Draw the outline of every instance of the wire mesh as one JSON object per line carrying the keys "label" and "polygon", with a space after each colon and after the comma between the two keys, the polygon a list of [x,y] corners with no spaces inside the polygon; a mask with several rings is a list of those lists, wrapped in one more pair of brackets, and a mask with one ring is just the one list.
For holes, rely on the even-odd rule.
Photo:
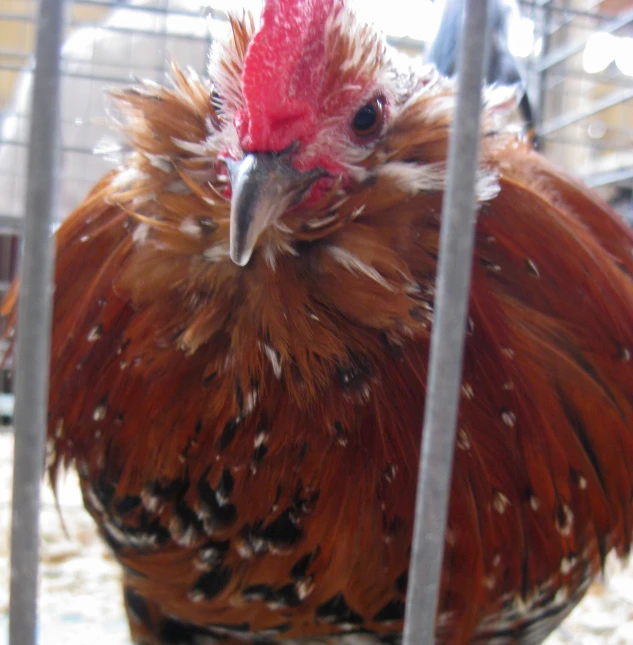
{"label": "wire mesh", "polygon": [[[74,209],[99,176],[112,166],[106,156],[93,154],[100,142],[105,143],[111,131],[107,124],[104,88],[131,83],[134,75],[164,83],[170,54],[182,63],[203,73],[209,47],[212,22],[201,19],[200,11],[186,10],[192,3],[161,0],[156,3],[127,4],[109,13],[107,3],[80,1],[73,3],[73,11],[62,55],[62,145],[60,213],[65,214]],[[24,208],[25,159],[29,121],[29,101],[31,82],[31,59],[21,54],[27,66],[16,78],[11,101],[5,110],[0,149],[0,216],[18,218]]]}
{"label": "wire mesh", "polygon": [[557,2],[524,0],[521,4],[524,15],[535,22],[536,46],[527,62],[530,90],[537,107],[537,133],[542,152],[555,163],[597,189],[626,216],[630,216],[630,197],[633,186],[633,71],[633,10],[629,2],[585,0],[575,2]]}

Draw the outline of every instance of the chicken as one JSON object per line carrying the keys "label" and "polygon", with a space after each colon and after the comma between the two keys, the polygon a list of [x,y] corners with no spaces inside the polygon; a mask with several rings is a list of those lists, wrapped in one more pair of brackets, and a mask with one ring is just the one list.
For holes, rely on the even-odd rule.
{"label": "chicken", "polygon": [[[342,0],[266,0],[260,24],[248,15],[232,21],[231,41],[215,47],[207,80],[174,68],[172,89],[148,83],[113,92],[115,118],[132,152],[124,164],[104,177],[56,233],[57,242],[47,464],[53,484],[63,467],[77,468],[86,506],[124,570],[124,593],[133,641],[138,645],[195,644],[224,640],[395,644],[401,639],[411,541],[448,138],[455,97],[453,84],[429,67],[415,73],[389,52],[373,28],[358,21]],[[477,187],[478,213],[457,438],[436,631],[437,644],[539,643],[579,601],[609,551],[627,554],[633,525],[633,235],[598,197],[540,157],[504,123],[516,105],[507,90],[486,91]],[[16,287],[3,309],[14,322]]]}

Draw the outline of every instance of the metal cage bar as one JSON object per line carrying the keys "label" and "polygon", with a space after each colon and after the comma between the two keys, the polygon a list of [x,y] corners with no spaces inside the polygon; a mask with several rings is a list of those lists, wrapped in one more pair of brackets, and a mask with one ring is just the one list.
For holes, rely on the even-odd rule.
{"label": "metal cage bar", "polygon": [[21,292],[18,313],[16,368],[15,446],[13,482],[9,645],[34,645],[36,641],[40,481],[42,473],[48,400],[53,252],[50,231],[56,204],[57,184],[60,74],[60,61],[65,3],[61,0],[40,0],[38,20],[30,134],[31,145],[28,158],[29,181],[26,196],[23,251],[21,261]]}
{"label": "metal cage bar", "polygon": [[488,0],[467,0],[462,28],[457,100],[449,144],[447,185],[443,204],[434,321],[431,342],[430,359],[412,549],[404,631],[404,645],[432,645],[434,639],[451,478],[460,387],[475,226],[474,198],[480,134],[481,98],[488,27]]}

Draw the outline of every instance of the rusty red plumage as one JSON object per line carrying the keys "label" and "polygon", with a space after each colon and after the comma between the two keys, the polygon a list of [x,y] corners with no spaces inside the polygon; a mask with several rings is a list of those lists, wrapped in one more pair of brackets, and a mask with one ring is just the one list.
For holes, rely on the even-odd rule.
{"label": "rusty red plumage", "polygon": [[[238,114],[249,103],[236,93],[255,27],[233,19],[233,41],[216,52],[213,105],[211,83],[190,78],[175,67],[173,89],[144,85],[114,93],[123,133],[134,150],[124,165],[106,176],[58,230],[50,405],[50,474],[54,482],[60,467],[76,467],[87,507],[125,570],[125,598],[134,642],[154,645],[220,639],[397,642],[402,631],[430,333],[433,324],[434,284],[453,86],[427,69],[418,74],[395,67],[373,31],[344,10],[323,25],[328,65],[314,106],[316,119],[279,162],[291,178],[319,165],[326,150],[332,159],[323,176],[313,178],[316,195],[297,192],[260,232],[246,267],[229,259],[231,169],[254,151],[241,149]],[[541,158],[505,126],[508,98],[496,92],[487,94],[477,192],[479,208],[456,451],[437,629],[437,643],[539,643],[579,600],[609,550],[628,553],[633,523],[633,235],[598,197]],[[362,145],[350,134],[355,115],[378,90],[385,101],[385,123]],[[3,308],[13,321],[17,284]],[[370,79],[343,99],[349,79]],[[254,201],[271,197],[254,191]]]}

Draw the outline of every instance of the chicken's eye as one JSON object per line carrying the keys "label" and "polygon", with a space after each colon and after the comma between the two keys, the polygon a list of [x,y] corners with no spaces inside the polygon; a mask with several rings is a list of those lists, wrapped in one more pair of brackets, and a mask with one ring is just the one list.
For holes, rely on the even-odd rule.
{"label": "chicken's eye", "polygon": [[384,120],[384,97],[377,97],[359,109],[352,120],[352,128],[355,135],[363,142],[365,142],[379,134]]}
{"label": "chicken's eye", "polygon": [[219,94],[215,88],[213,88],[210,94],[209,99],[209,108],[210,116],[213,127],[217,130],[221,130],[222,118],[222,102],[221,98]]}

